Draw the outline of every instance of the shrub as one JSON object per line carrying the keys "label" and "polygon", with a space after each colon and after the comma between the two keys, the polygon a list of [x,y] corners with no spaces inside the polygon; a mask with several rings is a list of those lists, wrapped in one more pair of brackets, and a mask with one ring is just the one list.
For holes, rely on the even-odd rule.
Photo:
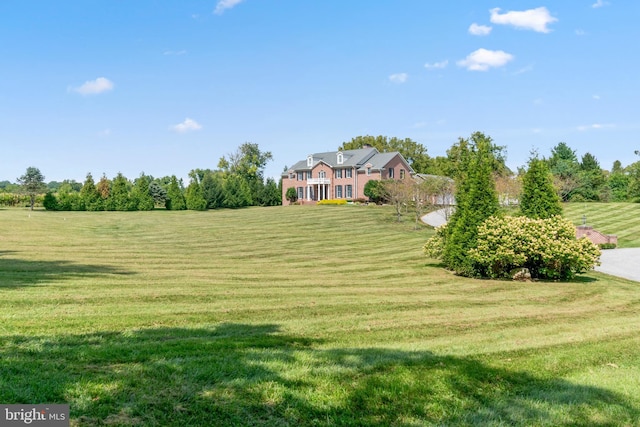
{"label": "shrub", "polygon": [[468,252],[477,275],[494,278],[508,278],[512,270],[518,268],[527,268],[533,278],[557,280],[565,280],[574,278],[576,274],[584,273],[599,264],[600,249],[586,238],[576,240],[574,224],[562,217],[556,216],[548,219],[532,219],[524,217],[490,217],[478,228],[477,245]]}
{"label": "shrub", "polygon": [[348,200],[344,199],[324,199],[326,200],[321,200],[317,202],[317,205],[346,205]]}
{"label": "shrub", "polygon": [[58,209],[58,202],[55,196],[52,192],[47,192],[44,198],[43,205],[46,210],[50,210],[54,211]]}
{"label": "shrub", "polygon": [[601,243],[603,244],[599,244],[598,247],[603,250],[612,249],[614,249],[618,246],[614,243]]}
{"label": "shrub", "polygon": [[291,203],[293,203],[297,201],[297,192],[295,188],[291,187],[289,188],[288,188],[285,194],[285,198]]}
{"label": "shrub", "polygon": [[444,243],[445,237],[447,233],[446,224],[442,226],[435,229],[436,232],[435,235],[428,239],[423,247],[423,251],[427,257],[437,259],[442,259],[443,252],[444,248]]}

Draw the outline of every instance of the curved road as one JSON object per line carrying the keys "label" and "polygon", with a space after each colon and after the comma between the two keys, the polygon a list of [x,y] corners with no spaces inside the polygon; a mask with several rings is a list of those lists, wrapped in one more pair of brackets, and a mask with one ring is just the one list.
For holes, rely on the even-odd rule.
{"label": "curved road", "polygon": [[[595,268],[595,270],[610,275],[640,282],[640,248],[624,248],[622,249],[603,250],[600,257],[601,265]],[[428,225],[436,227],[446,224],[447,219],[446,210],[439,210],[423,216],[421,220]]]}
{"label": "curved road", "polygon": [[603,250],[600,257],[601,265],[595,268],[596,271],[602,272],[607,274],[640,282],[640,248],[624,248],[620,249]]}

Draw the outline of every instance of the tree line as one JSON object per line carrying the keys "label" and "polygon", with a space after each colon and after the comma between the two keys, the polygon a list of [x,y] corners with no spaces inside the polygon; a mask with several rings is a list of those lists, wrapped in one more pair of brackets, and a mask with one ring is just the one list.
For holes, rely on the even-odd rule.
{"label": "tree line", "polygon": [[[17,184],[6,181],[0,182],[0,205],[13,206],[44,202],[45,193],[50,193],[47,197],[47,205],[50,209],[71,210],[130,210],[149,209],[149,195],[153,201],[153,206],[171,209],[198,209],[235,208],[247,206],[271,206],[281,204],[281,183],[270,178],[265,181],[263,175],[265,164],[273,159],[270,152],[262,152],[257,144],[245,143],[234,152],[220,159],[217,169],[195,169],[190,172],[188,185],[171,176],[156,178],[142,174],[132,181],[119,174],[111,180],[104,176],[96,183],[90,173],[84,183],[68,180],[61,182],[38,183],[37,188],[29,189],[19,178]],[[640,160],[625,167],[617,159],[610,170],[603,169],[594,154],[586,153],[579,158],[576,151],[561,141],[551,151],[549,156],[539,158],[549,167],[556,190],[562,201],[627,201],[640,202]],[[356,137],[338,147],[339,151],[362,148],[366,145],[374,147],[380,152],[399,151],[418,174],[455,178],[459,172],[461,158],[468,146],[470,140],[461,138],[448,149],[445,156],[430,157],[425,146],[408,138],[366,135]],[[526,170],[524,166],[513,172],[505,164],[506,154],[505,147],[492,144],[492,170],[500,202],[504,204],[516,204],[522,192],[522,178]],[[392,201],[387,189],[370,189],[367,194],[372,201]],[[290,197],[295,198],[295,188]],[[100,194],[96,199],[95,190]]]}
{"label": "tree line", "polygon": [[256,143],[244,143],[236,151],[220,159],[217,169],[195,169],[190,171],[188,186],[174,175],[157,178],[143,173],[137,178],[130,180],[120,172],[111,180],[104,175],[96,182],[90,172],[82,184],[67,180],[60,183],[45,184],[43,174],[36,167],[29,167],[24,175],[18,178],[19,187],[25,194],[18,200],[28,202],[31,207],[38,201],[48,210],[77,211],[123,211],[150,210],[161,207],[171,210],[201,210],[223,208],[238,208],[250,206],[272,206],[281,205],[281,189],[273,178],[264,179],[263,174],[266,163],[272,159],[271,153],[261,151]]}
{"label": "tree line", "polygon": [[[539,157],[550,169],[554,185],[562,201],[567,202],[597,201],[606,202],[640,202],[640,160],[624,167],[618,159],[613,164],[610,170],[603,168],[593,154],[588,152],[581,156],[565,142],[560,142],[551,149],[550,155]],[[382,136],[357,136],[340,146],[338,150],[358,149],[368,145],[374,147],[380,152],[399,151],[417,173],[454,178],[458,175],[462,157],[469,144],[469,138],[461,138],[448,149],[445,156],[430,157],[425,146],[410,139]],[[522,190],[522,178],[526,170],[525,165],[512,172],[506,165],[506,147],[492,144],[492,168],[500,200],[504,205],[517,200]],[[638,150],[635,155],[640,155]]]}

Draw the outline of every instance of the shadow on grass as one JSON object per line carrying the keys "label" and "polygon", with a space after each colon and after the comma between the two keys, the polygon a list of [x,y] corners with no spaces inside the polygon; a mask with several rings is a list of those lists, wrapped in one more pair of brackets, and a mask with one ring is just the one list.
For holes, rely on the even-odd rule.
{"label": "shadow on grass", "polygon": [[0,290],[14,288],[24,286],[30,286],[37,285],[44,282],[52,282],[66,280],[73,278],[84,277],[94,277],[111,274],[134,274],[124,270],[108,266],[96,265],[78,264],[67,261],[33,261],[21,259],[13,257],[14,252],[10,251],[0,251]]}
{"label": "shadow on grass", "polygon": [[606,390],[533,375],[527,372],[493,367],[472,358],[436,356],[428,352],[409,352],[385,349],[321,349],[319,341],[281,334],[277,325],[223,324],[211,329],[158,328],[119,333],[104,333],[50,338],[9,336],[1,337],[0,401],[4,403],[70,403],[72,420],[79,425],[205,426],[218,425],[266,425],[270,426],[325,425],[407,426],[412,425],[595,425],[632,424],[640,415],[640,411],[622,396]]}

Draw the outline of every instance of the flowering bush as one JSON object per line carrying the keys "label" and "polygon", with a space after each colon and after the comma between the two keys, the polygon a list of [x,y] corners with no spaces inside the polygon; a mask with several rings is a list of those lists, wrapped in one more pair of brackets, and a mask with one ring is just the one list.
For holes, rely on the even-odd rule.
{"label": "flowering bush", "polygon": [[524,217],[490,217],[479,227],[476,247],[470,249],[469,255],[477,274],[484,277],[501,278],[510,277],[510,272],[516,268],[527,268],[533,278],[560,280],[570,279],[599,265],[600,249],[586,238],[576,240],[574,224],[558,215],[548,219],[532,219]]}
{"label": "flowering bush", "polygon": [[345,199],[325,199],[317,202],[317,205],[345,205],[347,204],[347,200]]}
{"label": "flowering bush", "polygon": [[428,239],[423,247],[423,251],[427,257],[437,259],[441,259],[443,254],[444,246],[444,237],[446,233],[446,229],[447,225],[445,224],[435,229],[436,232],[435,235]]}

